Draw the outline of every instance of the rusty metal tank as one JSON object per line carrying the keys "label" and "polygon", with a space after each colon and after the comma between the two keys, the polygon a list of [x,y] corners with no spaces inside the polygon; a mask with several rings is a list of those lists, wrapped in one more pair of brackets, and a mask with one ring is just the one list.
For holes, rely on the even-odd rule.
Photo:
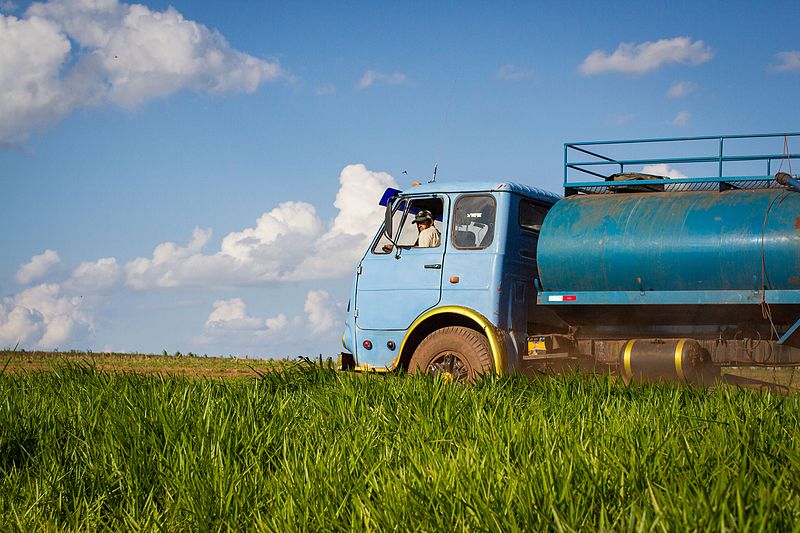
{"label": "rusty metal tank", "polygon": [[611,338],[648,335],[655,337],[688,336],[698,338],[774,338],[800,318],[800,192],[784,189],[629,193],[570,196],[552,207],[542,226],[537,253],[541,290],[540,303],[554,303],[548,307],[569,326],[578,328],[576,337]]}
{"label": "rusty metal tank", "polygon": [[545,220],[540,233],[537,256],[541,285],[545,291],[745,291],[800,289],[800,193],[781,189],[579,195],[566,198],[552,207]]}

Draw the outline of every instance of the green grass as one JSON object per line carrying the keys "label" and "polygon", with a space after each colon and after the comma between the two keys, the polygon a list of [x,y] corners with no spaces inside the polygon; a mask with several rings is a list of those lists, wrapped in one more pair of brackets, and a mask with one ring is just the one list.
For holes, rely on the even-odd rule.
{"label": "green grass", "polygon": [[800,531],[800,397],[726,389],[702,390],[672,386],[621,386],[601,377],[571,376],[533,380],[518,378],[491,379],[472,387],[424,378],[343,375],[311,364],[250,380],[218,380],[103,373],[84,363],[51,371],[1,376],[0,390],[0,530],[26,530],[303,530],[489,531],[580,530],[674,531],[687,529]]}

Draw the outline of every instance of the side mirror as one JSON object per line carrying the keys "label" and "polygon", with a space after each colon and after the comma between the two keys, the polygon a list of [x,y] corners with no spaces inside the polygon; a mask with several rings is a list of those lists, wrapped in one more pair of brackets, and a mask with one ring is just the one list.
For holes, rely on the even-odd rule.
{"label": "side mirror", "polygon": [[387,202],[385,212],[384,232],[389,239],[392,240],[393,232],[392,224],[393,220],[392,214],[392,202],[393,198],[390,198]]}

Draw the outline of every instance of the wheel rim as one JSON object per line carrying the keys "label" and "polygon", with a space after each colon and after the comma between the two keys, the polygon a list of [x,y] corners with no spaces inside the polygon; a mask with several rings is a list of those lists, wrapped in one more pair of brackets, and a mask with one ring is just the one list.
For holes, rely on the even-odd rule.
{"label": "wheel rim", "polygon": [[427,373],[434,376],[438,375],[442,375],[445,379],[455,381],[464,381],[468,379],[469,375],[469,368],[467,364],[457,352],[447,351],[436,355],[428,366]]}

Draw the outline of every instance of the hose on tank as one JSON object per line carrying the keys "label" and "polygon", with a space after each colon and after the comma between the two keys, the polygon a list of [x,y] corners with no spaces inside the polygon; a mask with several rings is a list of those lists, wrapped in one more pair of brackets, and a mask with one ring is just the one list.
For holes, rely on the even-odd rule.
{"label": "hose on tank", "polygon": [[800,193],[800,181],[794,178],[790,174],[782,172],[778,172],[775,177],[776,182],[786,187],[788,187]]}
{"label": "hose on tank", "polygon": [[791,162],[791,153],[788,146],[788,137],[784,134],[784,153],[787,163],[789,172],[787,173],[782,172],[783,159],[781,159],[778,171],[775,176],[776,181],[781,185],[790,187],[796,191],[800,192],[800,181],[793,177]]}
{"label": "hose on tank", "polygon": [[[773,321],[769,304],[765,298],[765,294],[767,287],[765,253],[765,229],[769,214],[776,201],[779,203],[785,196],[787,192],[784,190],[773,198],[767,208],[762,224],[761,255],[761,304],[762,318],[769,320],[771,328],[771,338],[780,338]],[[777,173],[776,181],[779,175],[784,173]]]}
{"label": "hose on tank", "polygon": [[[762,312],[762,318],[769,320],[771,328],[771,334],[776,338],[780,338],[772,318],[770,307],[765,298],[766,284],[765,251],[765,229],[768,216],[771,209],[777,200],[781,201],[788,191],[784,190],[771,201],[766,211],[762,227],[761,259],[762,273],[761,308]],[[790,153],[788,146],[788,138],[784,134],[784,151],[787,161],[789,173],[781,172],[783,162],[781,159],[781,164],[778,171],[775,176],[775,180],[780,184],[786,187],[789,187],[795,191],[800,193],[800,182],[792,176],[791,160]],[[772,357],[770,355],[767,360]]]}

